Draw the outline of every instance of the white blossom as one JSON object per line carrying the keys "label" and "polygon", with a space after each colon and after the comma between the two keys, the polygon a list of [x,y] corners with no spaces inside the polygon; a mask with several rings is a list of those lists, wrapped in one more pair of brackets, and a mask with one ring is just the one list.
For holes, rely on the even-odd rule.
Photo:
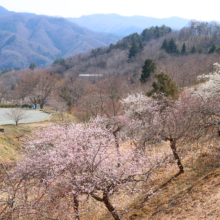
{"label": "white blossom", "polygon": [[214,64],[213,64],[216,70],[212,73],[199,75],[197,78],[197,79],[200,83],[200,84],[193,88],[188,88],[187,90],[191,92],[193,94],[205,100],[205,99],[216,98],[219,94],[220,96],[220,64],[216,63]]}

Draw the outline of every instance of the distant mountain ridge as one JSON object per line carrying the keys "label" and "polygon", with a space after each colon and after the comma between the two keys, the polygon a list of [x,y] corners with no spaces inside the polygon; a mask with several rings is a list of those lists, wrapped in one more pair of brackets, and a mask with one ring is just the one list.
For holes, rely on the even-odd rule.
{"label": "distant mountain ridge", "polygon": [[91,49],[103,46],[108,46],[109,44],[117,42],[120,38],[114,34],[97,33],[81,27],[71,22],[64,18],[51,17],[47,16],[42,16],[29,13],[17,13],[8,11],[2,7],[0,7],[0,70],[5,69],[19,68],[19,69],[28,67],[32,63],[36,63],[37,66],[41,67],[45,67],[51,64],[57,57],[62,58],[70,56],[77,53],[81,53]]}
{"label": "distant mountain ridge", "polygon": [[174,29],[180,29],[185,26],[189,21],[189,20],[177,17],[162,19],[140,16],[134,16],[128,17],[115,14],[98,14],[79,17],[81,18],[68,18],[54,17],[42,15],[37,15],[33,13],[18,13],[8,10],[1,6],[0,7],[0,70],[5,69],[11,69],[16,68],[20,69],[29,67],[30,63],[35,63],[39,67],[45,67],[49,65],[57,58],[65,58],[77,53],[81,53],[99,47],[105,47],[112,43],[114,44],[124,36],[127,36],[136,32],[141,33],[143,29],[153,26],[160,26],[164,24]]}
{"label": "distant mountain ridge", "polygon": [[175,30],[179,30],[180,29],[188,24],[190,20],[178,17],[162,18],[163,19],[150,17],[140,16],[123,16],[116,14],[93,14],[95,15],[82,16],[79,18],[66,18],[69,20],[79,25],[90,29],[97,32],[114,33],[123,36],[129,35],[130,34],[136,32],[140,33],[143,29],[153,26],[158,26],[165,25],[170,27]]}
{"label": "distant mountain ridge", "polygon": [[0,16],[3,15],[5,15],[13,13],[14,12],[9,11],[3,7],[1,5],[0,8]]}
{"label": "distant mountain ridge", "polygon": [[[1,6],[0,7],[0,16],[5,15],[16,13],[17,12],[7,10],[7,9]],[[22,14],[28,17],[32,17],[37,15],[34,13],[24,12],[19,13]]]}

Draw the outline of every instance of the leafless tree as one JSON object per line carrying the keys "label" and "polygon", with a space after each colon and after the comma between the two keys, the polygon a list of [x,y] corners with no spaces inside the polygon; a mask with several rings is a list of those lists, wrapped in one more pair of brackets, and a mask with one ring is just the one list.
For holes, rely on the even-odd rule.
{"label": "leafless tree", "polygon": [[20,95],[21,98],[28,97],[31,102],[35,105],[35,108],[39,103],[41,109],[43,108],[46,101],[49,96],[50,96],[51,92],[57,89],[59,84],[58,82],[59,76],[54,74],[55,75],[51,75],[47,70],[39,70],[33,71],[29,70],[24,73],[21,77],[20,81],[18,84],[17,90]]}
{"label": "leafless tree", "polygon": [[60,91],[59,92],[60,97],[65,101],[68,108],[68,110],[70,113],[73,107],[77,107],[79,105],[79,101],[84,94],[85,96],[85,90],[90,84],[90,82],[88,80],[80,78],[76,78],[78,77],[74,75],[72,76],[67,76],[64,81],[64,83],[61,87]]}
{"label": "leafless tree", "polygon": [[18,122],[24,119],[26,119],[30,117],[30,114],[26,113],[28,112],[20,108],[14,108],[9,110],[5,113],[5,115],[6,117],[14,121],[16,125],[17,126],[18,126]]}
{"label": "leafless tree", "polygon": [[53,95],[53,97],[52,95],[48,101],[48,104],[57,112],[58,112],[62,119],[63,121],[64,119],[64,114],[67,110],[67,105],[65,101],[64,100],[63,101],[61,97]]}

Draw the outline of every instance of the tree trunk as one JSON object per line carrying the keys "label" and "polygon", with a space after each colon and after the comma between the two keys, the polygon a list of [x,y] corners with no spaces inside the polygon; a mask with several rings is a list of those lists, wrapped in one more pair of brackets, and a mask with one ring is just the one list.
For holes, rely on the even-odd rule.
{"label": "tree trunk", "polygon": [[76,195],[74,195],[74,208],[75,220],[80,220],[79,213],[79,205],[78,196]]}
{"label": "tree trunk", "polygon": [[113,216],[115,220],[121,220],[121,219],[117,213],[115,209],[112,205],[109,199],[108,192],[104,191],[106,192],[103,192],[103,201],[106,207],[112,215]]}
{"label": "tree trunk", "polygon": [[40,101],[40,109],[43,109],[44,104],[43,100],[41,103]]}
{"label": "tree trunk", "polygon": [[179,156],[176,150],[176,141],[172,139],[170,141],[170,146],[172,150],[173,154],[179,168],[180,172],[180,173],[184,173],[184,169]]}
{"label": "tree trunk", "polygon": [[119,144],[118,136],[117,135],[118,131],[117,131],[113,132],[113,133],[115,140],[115,144],[117,152],[118,158],[118,165],[116,166],[120,167],[121,165],[121,158],[119,157],[121,157],[120,153]]}
{"label": "tree trunk", "polygon": [[146,143],[146,139],[144,138],[140,141],[139,145],[139,149],[140,149],[142,153],[145,153],[145,149],[146,149],[145,145]]}

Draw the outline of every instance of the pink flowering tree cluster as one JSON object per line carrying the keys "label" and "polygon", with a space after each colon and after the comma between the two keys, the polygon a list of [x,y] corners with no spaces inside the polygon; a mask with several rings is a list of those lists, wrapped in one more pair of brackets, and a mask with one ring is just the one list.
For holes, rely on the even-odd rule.
{"label": "pink flowering tree cluster", "polygon": [[115,145],[115,147],[117,151],[118,162],[118,166],[120,166],[120,159],[121,155],[120,150],[120,141],[122,144],[121,140],[124,141],[126,140],[126,135],[125,131],[127,131],[127,129],[130,129],[131,123],[130,119],[126,116],[120,116],[104,117],[106,116],[100,117],[99,116],[94,119],[91,119],[90,123],[91,122],[95,121],[97,123],[105,129],[107,129],[112,135],[114,139]]}
{"label": "pink flowering tree cluster", "polygon": [[[117,209],[117,203],[111,201],[111,197],[118,193],[123,186],[126,186],[126,191],[130,195],[134,192],[140,191],[151,192],[151,187],[140,187],[142,184],[147,182],[156,168],[164,165],[164,155],[157,154],[153,154],[146,156],[140,154],[131,147],[123,147],[116,143],[114,134],[117,127],[121,127],[121,123],[126,123],[126,118],[119,118],[112,123],[107,123],[110,128],[106,128],[105,119],[97,118],[86,124],[79,123],[68,125],[53,125],[48,127],[44,127],[34,133],[27,142],[24,149],[25,152],[24,157],[18,164],[14,171],[13,178],[25,178],[26,181],[38,181],[38,188],[45,192],[46,198],[40,198],[43,202],[49,195],[53,195],[58,192],[64,197],[72,198],[72,206],[74,210],[75,219],[80,219],[80,214],[79,205],[83,196],[88,196],[99,202],[103,203],[107,209],[115,219],[121,219]],[[121,137],[119,134],[116,141],[120,141]],[[33,198],[29,196],[26,201],[29,201]],[[120,166],[117,162],[120,161]]]}
{"label": "pink flowering tree cluster", "polygon": [[181,159],[177,151],[177,145],[184,142],[185,143],[193,141],[201,137],[205,132],[205,126],[202,126],[201,121],[204,115],[198,112],[198,106],[201,106],[201,101],[188,93],[182,93],[179,100],[173,100],[166,97],[161,94],[157,97],[151,98],[145,96],[141,94],[131,95],[122,101],[126,109],[125,114],[132,120],[136,121],[133,133],[133,136],[136,140],[136,146],[140,148],[145,149],[146,144],[158,142],[162,141],[162,140],[170,142],[170,146],[175,160],[176,160],[180,173],[184,173],[184,169],[182,164]]}

